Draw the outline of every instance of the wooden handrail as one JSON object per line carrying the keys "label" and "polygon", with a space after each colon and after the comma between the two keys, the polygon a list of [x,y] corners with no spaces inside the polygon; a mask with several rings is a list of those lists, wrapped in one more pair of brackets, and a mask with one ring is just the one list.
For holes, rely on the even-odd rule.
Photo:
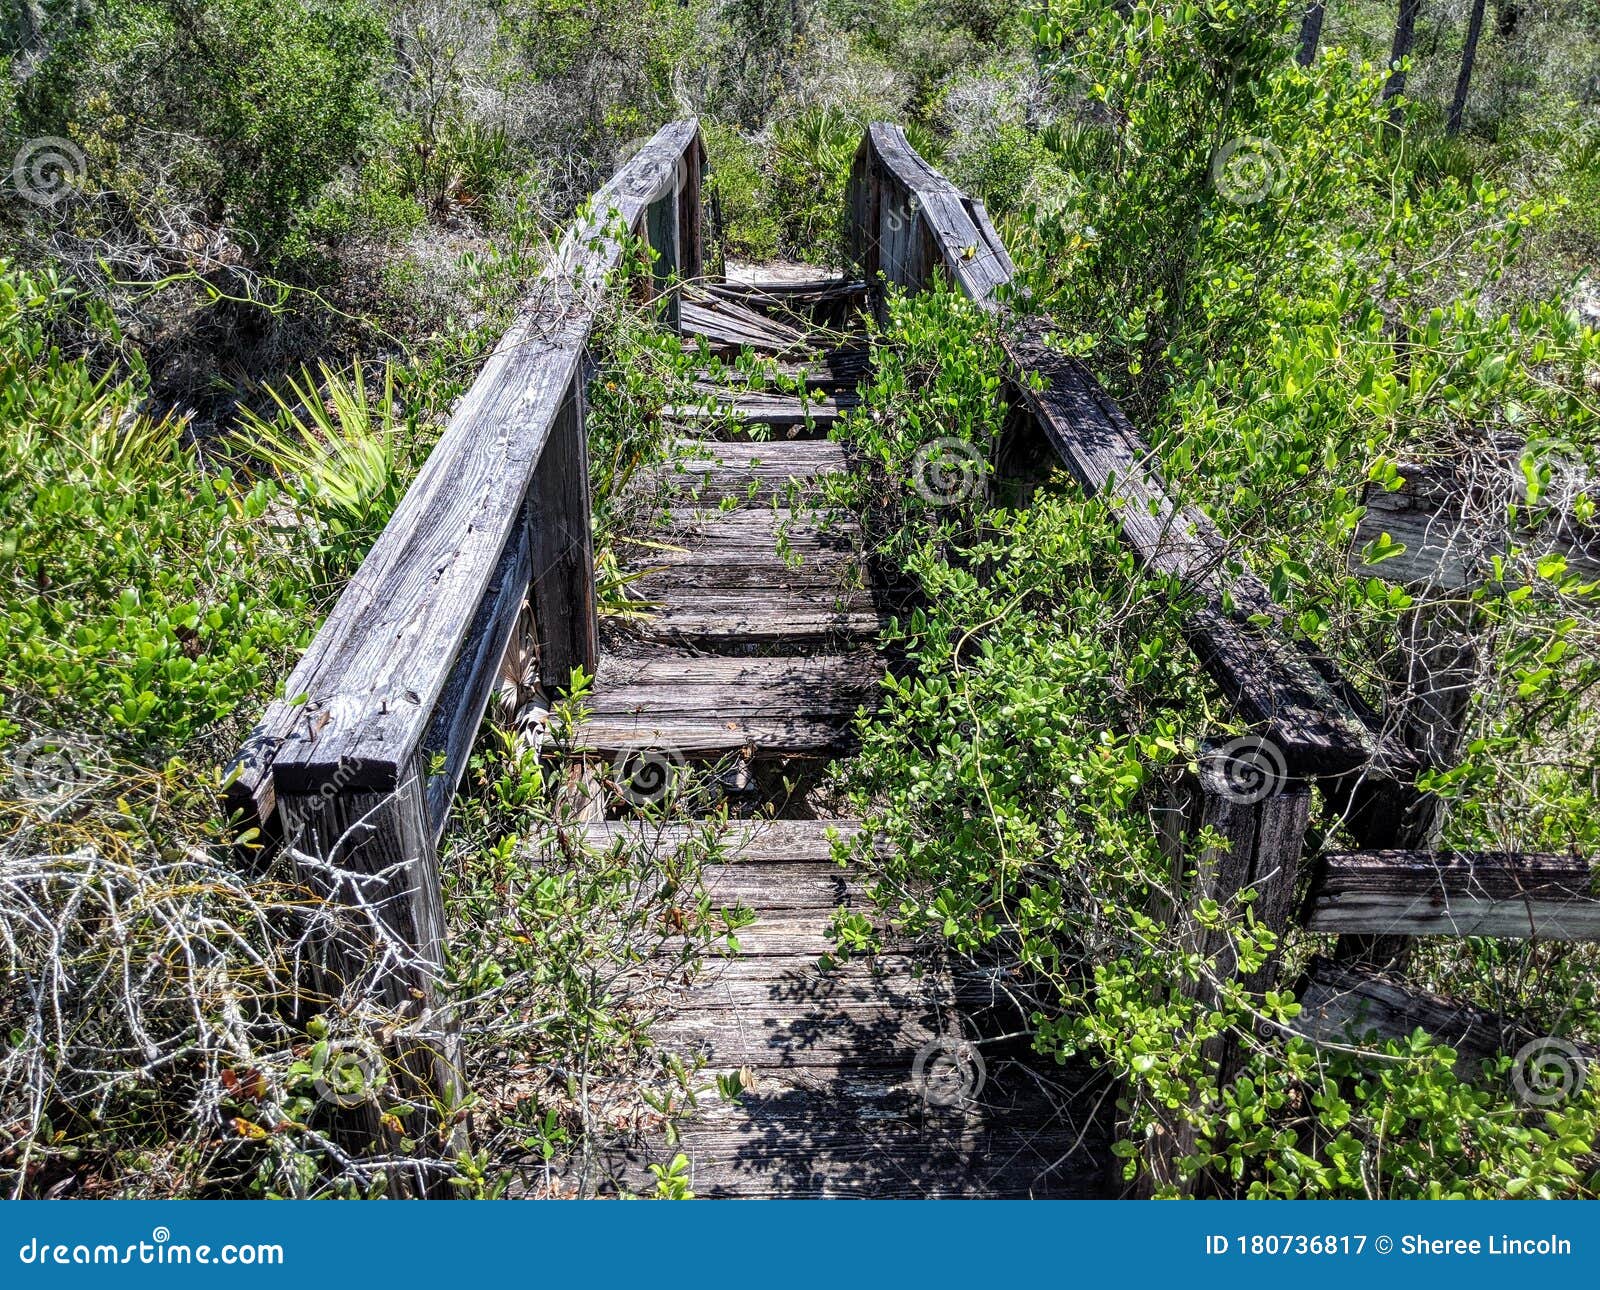
{"label": "wooden handrail", "polygon": [[975,301],[986,308],[998,308],[997,292],[1013,278],[1015,269],[981,202],[971,200],[913,150],[900,126],[877,122],[870,126],[855,156],[847,190],[848,250],[870,284],[882,277],[909,292],[930,286],[934,272],[941,268]]}
{"label": "wooden handrail", "polygon": [[[582,358],[600,296],[622,253],[618,230],[658,237],[661,261],[684,278],[701,273],[699,178],[704,157],[697,126],[691,119],[664,127],[595,197],[591,212],[562,242],[515,324],[496,348],[390,520],[242,753],[231,799],[261,823],[272,821],[282,797],[316,793],[337,779],[342,789],[390,790],[421,772],[420,755],[445,752],[452,779],[459,779],[461,742],[470,742],[514,617],[531,583],[540,639],[541,677],[548,685],[565,686],[573,666],[593,667],[596,648],[584,455]],[[443,730],[444,746],[429,744]]]}
{"label": "wooden handrail", "polygon": [[604,186],[553,256],[516,322],[492,353],[390,520],[235,763],[229,803],[281,839],[301,882],[328,902],[360,907],[359,932],[335,936],[312,971],[311,995],[333,1000],[381,963],[378,1004],[391,1010],[385,1039],[423,1104],[452,1101],[456,1085],[452,1024],[436,1005],[436,976],[443,961],[444,921],[436,845],[508,646],[530,601],[543,683],[556,690],[569,684],[574,667],[594,671],[598,653],[585,418],[586,350],[597,310],[631,237],[643,237],[657,254],[655,283],[702,273],[700,182],[704,158],[697,122],[688,119],[664,127]]}

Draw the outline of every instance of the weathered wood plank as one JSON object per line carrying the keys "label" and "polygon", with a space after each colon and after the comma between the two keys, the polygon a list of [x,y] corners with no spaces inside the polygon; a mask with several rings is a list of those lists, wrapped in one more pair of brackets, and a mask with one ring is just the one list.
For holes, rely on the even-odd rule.
{"label": "weathered wood plank", "polygon": [[767,597],[756,603],[733,596],[682,590],[650,613],[649,617],[634,626],[640,639],[708,647],[786,643],[799,647],[815,647],[834,642],[855,642],[879,636],[891,616],[874,606],[870,598],[862,593],[847,593],[837,598],[840,603],[802,597]]}
{"label": "weathered wood plank", "polygon": [[1401,774],[1415,762],[1408,750],[1374,733],[1298,647],[1277,633],[1259,630],[1248,620],[1253,616],[1275,617],[1275,608],[1265,584],[1248,571],[1231,571],[1227,544],[1210,519],[1196,508],[1180,504],[1150,464],[1150,452],[1118,408],[1080,364],[1045,345],[1040,335],[1019,328],[1005,345],[1019,378],[1013,384],[1077,482],[1091,496],[1103,495],[1115,507],[1125,537],[1148,568],[1177,577],[1201,599],[1192,621],[1190,644],[1219,687],[1254,721],[1264,722],[1294,774],[1341,773],[1369,764]]}
{"label": "weathered wood plank", "polygon": [[443,832],[450,803],[458,787],[490,697],[498,681],[501,664],[515,633],[532,576],[533,525],[531,507],[523,520],[516,525],[438,704],[421,748],[426,761],[435,753],[444,753],[444,770],[430,776],[427,785],[427,809],[435,842]]}
{"label": "weathered wood plank", "polygon": [[[1587,581],[1600,580],[1600,534],[1574,516],[1571,497],[1542,498],[1530,507],[1527,483],[1517,462],[1503,455],[1487,453],[1469,460],[1399,464],[1400,486],[1392,491],[1379,482],[1368,482],[1363,493],[1364,508],[1347,559],[1352,572],[1376,576],[1392,583],[1448,593],[1472,589],[1495,574],[1494,560],[1517,550],[1518,557],[1500,568],[1505,577],[1518,582],[1528,576],[1526,567],[1550,555],[1561,556],[1569,571]],[[1386,536],[1405,550],[1367,565],[1369,545]]]}
{"label": "weathered wood plank", "polygon": [[732,691],[747,688],[764,694],[779,693],[790,703],[806,703],[820,691],[870,692],[875,689],[886,672],[882,658],[874,651],[862,650],[843,654],[770,657],[715,657],[655,651],[638,658],[608,653],[602,656],[598,682],[590,707],[615,707],[614,693],[622,687],[652,688],[664,693],[678,686],[701,687],[710,686]]}
{"label": "weathered wood plank", "polygon": [[717,421],[730,418],[749,425],[764,425],[778,428],[805,427],[812,430],[826,431],[836,425],[845,413],[860,405],[859,397],[845,393],[808,397],[759,391],[734,391],[712,385],[696,385],[697,392],[719,396],[719,402],[712,407],[696,404],[669,406],[661,410],[662,418],[682,422]]}
{"label": "weathered wood plank", "polygon": [[[804,864],[829,862],[832,855],[831,834],[850,839],[860,831],[860,822],[849,819],[826,819],[818,820],[776,820],[730,821],[723,840],[729,853],[747,861],[768,864],[783,862]],[[596,821],[584,826],[585,837],[596,845],[609,846],[621,839],[626,845],[651,852],[678,847],[699,834],[702,825],[628,820]]]}
{"label": "weathered wood plank", "polygon": [[1488,936],[1553,940],[1600,940],[1600,900],[1593,895],[1593,872],[1586,858],[1567,855],[1499,853],[1436,853],[1421,851],[1383,850],[1322,855],[1314,863],[1305,923],[1312,931],[1416,936],[1427,935]]}
{"label": "weathered wood plank", "polygon": [[727,301],[713,301],[685,293],[680,304],[679,325],[683,335],[702,337],[715,349],[735,351],[748,348],[760,352],[785,355],[812,352],[815,348],[806,333],[786,323]]}
{"label": "weathered wood plank", "polygon": [[857,346],[841,346],[820,353],[813,359],[798,361],[770,359],[746,369],[728,366],[715,369],[700,369],[696,376],[705,385],[720,388],[764,388],[782,380],[788,382],[801,381],[808,390],[851,391],[867,378],[871,369],[870,350]]}

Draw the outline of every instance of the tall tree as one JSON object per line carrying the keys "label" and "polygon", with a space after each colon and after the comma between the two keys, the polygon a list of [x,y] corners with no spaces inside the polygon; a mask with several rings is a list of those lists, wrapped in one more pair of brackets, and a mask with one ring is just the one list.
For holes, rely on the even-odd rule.
{"label": "tall tree", "polygon": [[1325,15],[1325,7],[1324,0],[1310,0],[1303,16],[1300,32],[1298,61],[1300,65],[1309,67],[1315,59]]}
{"label": "tall tree", "polygon": [[[1402,61],[1409,56],[1413,48],[1416,24],[1421,8],[1422,0],[1400,0],[1390,62],[1391,71],[1382,94],[1385,100],[1398,99],[1404,92],[1407,75]],[[1400,107],[1397,101],[1391,111],[1390,122],[1397,127],[1400,122]]]}
{"label": "tall tree", "polygon": [[1453,136],[1459,133],[1473,75],[1476,54],[1485,15],[1486,0],[1474,0],[1469,20],[1469,26],[1454,95],[1447,122],[1447,134]]}

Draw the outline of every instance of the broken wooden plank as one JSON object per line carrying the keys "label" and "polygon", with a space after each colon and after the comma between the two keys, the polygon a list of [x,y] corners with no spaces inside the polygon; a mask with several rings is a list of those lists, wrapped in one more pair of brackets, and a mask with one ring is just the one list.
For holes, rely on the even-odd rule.
{"label": "broken wooden plank", "polygon": [[701,295],[685,294],[680,303],[679,327],[684,335],[702,337],[715,349],[736,352],[746,348],[768,353],[788,355],[813,351],[815,347],[805,332],[786,323],[727,301],[712,301]]}
{"label": "broken wooden plank", "polygon": [[1490,852],[1464,853],[1380,850],[1323,855],[1314,863],[1305,921],[1311,931],[1414,936],[1432,935],[1489,936],[1551,940],[1600,940],[1600,901],[1592,894],[1593,874],[1588,860],[1579,856]]}
{"label": "broken wooden plank", "polygon": [[1014,386],[1076,481],[1091,496],[1104,496],[1114,507],[1125,538],[1149,569],[1176,577],[1200,599],[1190,627],[1190,644],[1216,683],[1252,720],[1264,723],[1294,775],[1344,773],[1370,764],[1398,775],[1415,763],[1408,750],[1372,731],[1297,645],[1273,630],[1262,630],[1249,620],[1254,616],[1275,619],[1275,607],[1266,586],[1248,570],[1233,571],[1227,544],[1213,522],[1195,507],[1179,504],[1150,461],[1151,453],[1117,406],[1079,362],[1046,346],[1040,333],[1019,327],[1005,345],[1016,375]]}

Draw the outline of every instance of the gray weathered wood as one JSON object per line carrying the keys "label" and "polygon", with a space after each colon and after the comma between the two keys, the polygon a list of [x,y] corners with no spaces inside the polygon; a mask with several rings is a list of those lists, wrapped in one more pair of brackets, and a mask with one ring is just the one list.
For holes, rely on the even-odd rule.
{"label": "gray weathered wood", "polygon": [[[304,989],[330,1007],[347,1006],[351,990],[391,1013],[380,1039],[420,1110],[406,1128],[434,1158],[464,1149],[459,1122],[432,1113],[460,1097],[452,1025],[438,995],[445,933],[436,840],[531,581],[548,671],[596,663],[590,519],[582,410],[583,354],[596,306],[622,254],[621,231],[637,232],[650,204],[664,199],[677,212],[684,151],[699,149],[697,124],[690,120],[664,128],[597,196],[593,211],[564,242],[519,320],[497,346],[393,515],[238,759],[229,789],[230,804],[278,834],[308,889],[348,912],[308,966]],[[412,1190],[436,1190],[439,1178],[416,1178]]]}
{"label": "gray weathered wood", "polygon": [[698,139],[693,121],[666,126],[596,198],[593,214],[566,239],[519,320],[494,351],[421,471],[287,683],[284,701],[272,704],[252,740],[248,764],[233,786],[233,803],[269,814],[278,788],[316,789],[337,771],[347,788],[390,789],[419,747],[522,508],[550,432],[578,375],[594,307],[620,257],[620,243],[610,235],[614,220],[636,229],[648,205],[677,180],[677,158]]}
{"label": "gray weathered wood", "polygon": [[[1519,558],[1499,568],[1507,579],[1520,582],[1528,575],[1525,566],[1552,554],[1564,558],[1568,571],[1587,581],[1600,580],[1600,535],[1575,517],[1572,497],[1554,496],[1529,505],[1527,484],[1517,461],[1492,449],[1469,460],[1399,464],[1400,486],[1394,490],[1370,481],[1363,491],[1364,510],[1347,557],[1351,570],[1424,591],[1451,593],[1473,589],[1495,574],[1495,558],[1505,559],[1515,546]],[[1374,564],[1365,563],[1370,546],[1385,536],[1405,549]]]}
{"label": "gray weathered wood", "polygon": [[427,808],[435,840],[443,833],[451,801],[459,785],[491,694],[497,683],[502,662],[519,623],[532,574],[532,509],[515,527],[437,706],[421,750],[426,761],[441,753],[445,761],[439,772],[430,774],[427,784]]}
{"label": "gray weathered wood", "polygon": [[530,592],[538,638],[540,680],[547,688],[565,691],[576,668],[592,675],[598,662],[598,630],[595,600],[593,543],[589,502],[587,437],[584,427],[585,395],[581,384],[575,382],[559,411],[554,431],[536,470],[529,504],[532,514],[532,581]]}
{"label": "gray weathered wood", "polygon": [[1322,855],[1314,862],[1305,923],[1312,931],[1417,936],[1428,935],[1489,936],[1551,940],[1600,940],[1600,901],[1593,895],[1593,874],[1588,860],[1576,856],[1505,853],[1464,853],[1384,850]]}
{"label": "gray weathered wood", "polygon": [[[1369,968],[1316,958],[1296,991],[1303,1008],[1291,1031],[1320,1044],[1363,1047],[1408,1040],[1418,1028],[1457,1053],[1456,1073],[1466,1080],[1479,1077],[1483,1063],[1549,1040],[1524,1023],[1486,1011],[1471,1004],[1409,988],[1393,976]],[[1573,1045],[1592,1070],[1600,1051],[1595,1045],[1580,1043]]]}
{"label": "gray weathered wood", "polygon": [[871,124],[853,162],[847,195],[850,210],[848,250],[870,284],[881,272],[887,280],[911,292],[929,286],[934,269],[941,269],[977,303],[993,308],[996,292],[1010,281],[1015,270],[982,205],[971,201],[912,149],[901,127],[883,123]]}

